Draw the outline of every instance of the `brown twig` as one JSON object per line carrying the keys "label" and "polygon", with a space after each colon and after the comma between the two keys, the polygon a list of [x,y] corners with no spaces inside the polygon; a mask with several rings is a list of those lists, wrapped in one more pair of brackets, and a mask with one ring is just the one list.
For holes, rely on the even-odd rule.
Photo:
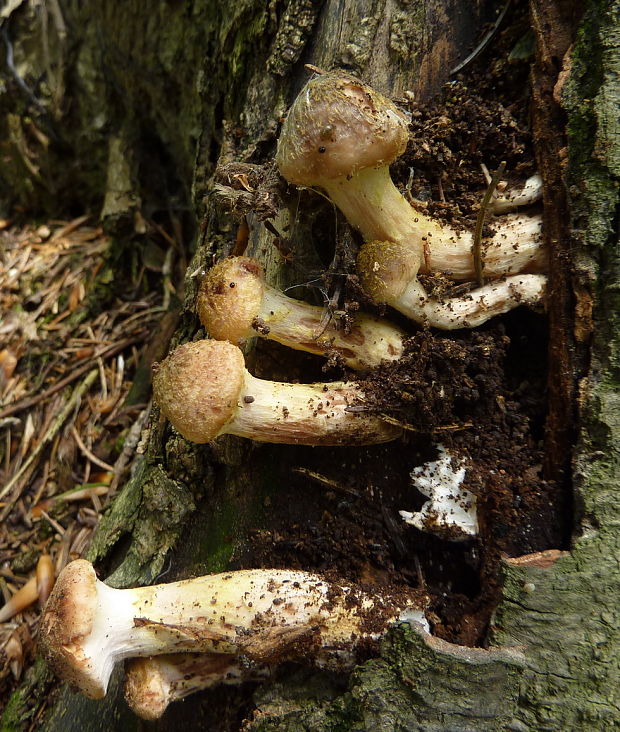
{"label": "brown twig", "polygon": [[506,167],[506,162],[502,161],[499,167],[494,174],[486,190],[480,206],[473,238],[472,251],[475,271],[478,285],[483,287],[484,281],[483,273],[484,265],[481,243],[484,224],[490,202],[496,187]]}

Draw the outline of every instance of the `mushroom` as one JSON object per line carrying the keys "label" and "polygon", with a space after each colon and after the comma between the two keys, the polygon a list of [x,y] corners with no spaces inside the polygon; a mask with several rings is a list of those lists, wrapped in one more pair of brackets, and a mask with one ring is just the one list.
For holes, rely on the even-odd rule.
{"label": "mushroom", "polygon": [[361,649],[369,646],[394,622],[415,620],[424,624],[422,607],[426,599],[402,591],[398,594],[366,593],[355,587],[325,581],[319,576],[299,571],[275,570],[243,570],[148,587],[129,589],[114,589],[99,581],[91,564],[84,560],[75,560],[62,571],[46,606],[40,629],[40,645],[48,662],[60,677],[74,685],[90,698],[103,698],[115,663],[127,658],[190,651],[199,651],[241,656],[260,663],[272,663],[283,660],[302,659],[321,667],[344,669],[354,664]]}
{"label": "mushroom", "polygon": [[478,534],[477,505],[476,496],[470,491],[461,487],[466,475],[466,461],[452,456],[442,445],[438,445],[439,456],[436,460],[417,467],[411,472],[412,484],[430,500],[425,502],[419,512],[398,511],[406,523],[422,531],[429,532],[451,541],[460,541],[471,538]]}
{"label": "mushroom", "polygon": [[239,348],[225,341],[204,340],[181,345],[161,363],[154,366],[153,390],[155,398],[163,413],[186,439],[198,443],[210,442],[221,434],[232,434],[263,442],[314,445],[363,445],[389,441],[401,435],[399,429],[358,408],[364,404],[364,394],[356,382],[342,382],[307,384],[292,384],[256,379],[245,368],[243,355]]}
{"label": "mushroom", "polygon": [[429,296],[417,277],[417,257],[400,244],[392,242],[369,242],[362,247],[358,255],[357,266],[361,284],[365,291],[378,302],[386,303],[415,321],[446,330],[467,327],[471,328],[481,325],[492,317],[509,311],[520,304],[537,305],[544,299],[547,277],[539,274],[520,274],[493,281],[464,295],[442,299]]}
{"label": "mushroom", "polygon": [[382,319],[359,313],[355,315],[350,330],[339,329],[332,324],[324,325],[324,309],[288,297],[276,289],[266,284],[262,267],[256,260],[245,257],[233,257],[220,262],[210,269],[201,283],[197,304],[200,319],[212,338],[238,344],[248,337],[259,335],[295,349],[321,355],[329,351],[337,351],[351,369],[366,369],[376,366],[383,360],[397,360],[403,352],[402,342],[407,336],[402,330]]}
{"label": "mushroom", "polygon": [[[404,152],[408,138],[406,117],[392,102],[351,76],[340,73],[327,73],[312,78],[296,98],[283,125],[277,149],[276,162],[283,177],[295,185],[322,188],[367,241],[391,241],[397,243],[415,259],[420,273],[438,271],[455,280],[472,280],[475,276],[472,252],[473,236],[469,231],[459,232],[413,209],[392,182],[388,165]],[[546,256],[541,244],[541,216],[507,215],[495,227],[496,233],[484,242],[485,276],[492,278],[522,271],[538,272],[546,268]]]}
{"label": "mushroom", "polygon": [[249,681],[258,681],[270,677],[272,667],[262,664],[255,664],[237,656],[211,653],[184,653],[131,659],[125,662],[125,698],[129,706],[136,715],[147,720],[159,719],[171,703],[182,699],[192,694],[221,684],[236,685]]}

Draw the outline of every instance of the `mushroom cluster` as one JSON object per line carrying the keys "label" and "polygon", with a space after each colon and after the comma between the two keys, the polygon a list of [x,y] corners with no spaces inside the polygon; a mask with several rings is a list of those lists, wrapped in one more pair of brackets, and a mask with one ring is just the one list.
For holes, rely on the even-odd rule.
{"label": "mushroom cluster", "polygon": [[[243,570],[144,588],[116,590],[99,581],[90,563],[79,559],[68,565],[59,577],[46,608],[41,627],[41,646],[55,671],[91,698],[104,697],[114,664],[126,658],[126,697],[137,714],[150,720],[159,717],[171,701],[216,684],[265,679],[279,661],[305,659],[317,666],[346,670],[396,621],[415,621],[428,630],[424,614],[427,597],[410,591],[369,593],[304,572],[280,570]],[[326,73],[311,79],[296,99],[282,129],[275,160],[282,175],[293,185],[322,188],[365,239],[357,258],[358,275],[367,294],[418,322],[444,329],[474,327],[523,303],[536,305],[544,300],[546,255],[541,243],[540,216],[507,213],[483,245],[486,283],[462,296],[443,299],[427,294],[417,275],[438,272],[455,281],[474,280],[473,235],[442,225],[412,207],[391,181],[388,165],[406,149],[407,118],[393,103],[348,74]],[[345,329],[325,320],[323,309],[288,297],[266,283],[261,263],[247,257],[232,257],[219,262],[206,274],[198,295],[198,313],[210,339],[182,344],[154,369],[153,390],[161,412],[185,439],[205,444],[226,433],[261,442],[313,445],[364,445],[398,439],[402,430],[366,410],[367,396],[357,381],[299,384],[266,381],[248,373],[240,346],[254,335],[273,340],[288,347],[321,355],[336,352],[350,369],[366,370],[401,357],[407,332],[383,319],[358,312]],[[430,499],[418,513],[400,512],[406,522],[450,539],[461,540],[477,534],[476,497],[460,487],[467,467],[440,448],[438,460],[412,472],[412,481]],[[509,211],[532,198],[533,182],[522,194],[497,201],[496,211]]]}
{"label": "mushroom cluster", "polygon": [[[325,73],[312,78],[297,97],[283,125],[276,157],[280,172],[289,182],[300,186],[321,188],[344,214],[351,225],[361,233],[366,243],[359,251],[357,266],[362,285],[372,297],[393,307],[415,321],[443,329],[474,327],[523,303],[540,303],[544,297],[546,258],[541,236],[541,217],[537,215],[507,214],[495,227],[495,233],[484,241],[484,276],[495,281],[462,297],[441,299],[429,296],[417,278],[419,273],[441,272],[446,277],[459,281],[473,280],[475,276],[472,233],[455,230],[414,209],[398,190],[390,178],[389,165],[404,152],[408,138],[406,117],[394,104],[352,76],[338,73]],[[532,197],[530,189],[521,197],[508,198],[504,210],[520,203],[531,203]]]}

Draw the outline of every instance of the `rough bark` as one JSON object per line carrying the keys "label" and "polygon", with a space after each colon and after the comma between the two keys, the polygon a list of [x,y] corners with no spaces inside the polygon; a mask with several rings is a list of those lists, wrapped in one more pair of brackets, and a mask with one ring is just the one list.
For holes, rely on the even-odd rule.
{"label": "rough bark", "polygon": [[[620,722],[618,665],[620,622],[616,605],[619,594],[620,442],[618,291],[620,276],[617,242],[620,153],[618,127],[620,6],[617,0],[590,0],[573,47],[575,19],[553,13],[560,4],[534,1],[531,7],[545,37],[555,38],[557,49],[539,48],[536,74],[555,125],[568,121],[568,168],[548,164],[562,137],[555,134],[539,156],[546,174],[546,203],[559,205],[560,219],[546,215],[558,266],[554,285],[577,293],[556,299],[553,360],[560,375],[551,423],[552,469],[575,478],[575,538],[571,551],[505,563],[505,588],[487,649],[467,649],[420,637],[408,629],[396,629],[384,642],[381,656],[357,669],[348,682],[303,671],[255,693],[260,712],[248,726],[253,730],[526,730],[609,729]],[[217,158],[261,163],[273,153],[276,123],[304,79],[302,62],[353,70],[386,94],[397,96],[410,89],[422,100],[438,90],[450,67],[467,54],[485,9],[477,2],[395,0],[254,2],[155,2],[146,14],[142,2],[88,4],[69,1],[62,5],[65,26],[48,18],[49,54],[31,48],[40,21],[28,4],[15,12],[10,28],[16,51],[36,71],[48,71],[50,109],[40,120],[53,142],[26,155],[23,140],[29,130],[4,111],[7,134],[2,176],[22,204],[47,208],[75,187],[81,205],[101,206],[105,221],[118,232],[130,230],[136,208],[189,210],[187,226],[196,223],[198,245],[189,273],[206,266],[214,255],[231,252],[234,224],[205,197]],[[118,587],[152,582],[172,562],[167,578],[226,568],[234,549],[246,541],[244,527],[254,523],[272,489],[265,480],[274,449],[252,453],[246,442],[232,438],[213,451],[164,438],[164,423],[153,419],[146,456],[136,464],[133,476],[103,521],[89,557],[108,569],[108,582]],[[103,704],[62,691],[43,726],[47,730],[138,728],[114,685]],[[33,714],[28,701],[50,689],[51,678],[38,663],[4,715],[4,729],[20,728]],[[274,284],[287,284],[286,273],[257,228],[251,227],[249,255],[260,255]],[[180,705],[158,728],[186,722],[196,729],[210,720],[203,700]],[[195,333],[195,279],[188,277],[176,342]],[[296,249],[309,270],[321,263],[298,227]],[[571,426],[577,390],[581,428],[578,447],[570,461]],[[592,346],[588,374],[573,388],[584,360],[577,349]],[[575,254],[570,277],[565,263],[568,250]],[[557,87],[558,74],[571,70],[567,82]],[[286,226],[285,213],[275,226]]]}

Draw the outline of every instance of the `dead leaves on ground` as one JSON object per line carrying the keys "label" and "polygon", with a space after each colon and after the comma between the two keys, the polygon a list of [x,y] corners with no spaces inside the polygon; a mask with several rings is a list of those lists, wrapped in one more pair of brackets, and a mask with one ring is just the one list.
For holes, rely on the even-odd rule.
{"label": "dead leaves on ground", "polygon": [[[87,225],[87,216],[67,222],[54,222],[35,228],[12,228],[9,221],[0,221],[0,587],[1,605],[28,583],[41,555],[51,554],[56,574],[67,562],[84,554],[102,510],[126,474],[130,461],[125,438],[146,422],[150,405],[125,403],[145,344],[150,340],[170,295],[169,276],[158,291],[140,295],[139,271],[124,297],[105,300],[103,308],[90,307],[99,295],[97,287],[115,274],[105,270],[110,241],[100,228]],[[0,626],[0,698],[33,659],[39,609],[36,603]],[[130,437],[134,453],[136,440]]]}

